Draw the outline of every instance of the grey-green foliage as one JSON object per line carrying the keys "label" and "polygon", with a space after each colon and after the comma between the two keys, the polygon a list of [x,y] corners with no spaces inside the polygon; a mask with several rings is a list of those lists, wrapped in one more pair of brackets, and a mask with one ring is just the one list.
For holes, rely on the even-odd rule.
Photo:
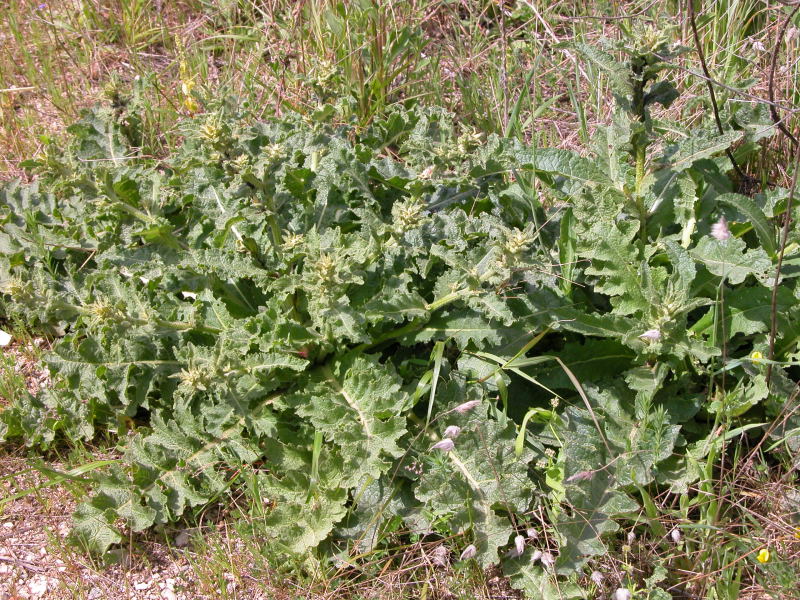
{"label": "grey-green foliage", "polygon": [[[222,498],[245,479],[258,489],[271,547],[296,555],[317,548],[354,554],[397,542],[401,531],[448,537],[455,552],[473,544],[481,566],[502,561],[514,584],[536,597],[581,597],[573,576],[608,548],[620,521],[635,513],[640,489],[657,486],[682,494],[703,474],[700,466],[713,444],[710,421],[765,421],[780,412],[791,382],[782,364],[775,364],[770,385],[752,351],[767,352],[778,228],[787,196],[778,191],[751,198],[735,195],[721,151],[741,137],[737,131],[716,137],[655,121],[649,110],[673,101],[676,92],[662,76],[667,48],[655,37],[650,45],[579,51],[611,77],[619,106],[590,157],[563,150],[530,148],[492,135],[480,146],[439,109],[395,109],[365,128],[336,127],[297,115],[262,123],[223,102],[211,114],[184,121],[185,143],[162,162],[138,155],[125,115],[100,108],[85,115],[64,152],[49,151],[33,184],[10,183],[0,188],[0,271],[4,313],[60,337],[47,361],[55,386],[0,412],[0,436],[45,449],[60,439],[89,440],[101,432],[116,439],[125,457],[97,478],[93,496],[76,510],[76,537],[101,553],[131,532],[170,522]],[[797,361],[797,252],[790,248],[779,294],[776,361]],[[540,541],[527,540],[521,557],[511,544],[546,510],[555,565],[529,564]],[[547,208],[532,199],[528,178],[551,191]],[[438,447],[448,426],[460,427],[451,449]]]}
{"label": "grey-green foliage", "polygon": [[[359,518],[363,487],[407,489],[406,516],[417,528],[433,526],[420,516],[422,507],[449,519],[449,526],[479,542],[483,564],[494,562],[513,534],[514,517],[531,504],[527,461],[513,457],[514,421],[489,408],[489,389],[475,387],[482,407],[450,456],[430,450],[429,430],[415,421],[420,396],[411,393],[422,370],[407,366],[431,342],[452,340],[452,351],[487,349],[519,341],[553,317],[534,311],[535,303],[503,290],[541,290],[555,310],[559,299],[547,289],[554,278],[536,234],[523,220],[503,217],[502,206],[487,200],[509,185],[500,175],[468,175],[489,170],[481,157],[451,156],[446,163],[434,149],[451,141],[422,136],[438,123],[447,132],[449,117],[438,111],[403,112],[402,129],[392,135],[407,161],[400,163],[348,138],[355,133],[297,119],[244,125],[240,114],[221,107],[217,115],[184,124],[187,142],[163,165],[141,157],[125,141],[117,116],[100,108],[70,130],[76,137],[57,166],[43,164],[37,184],[4,186],[1,272],[7,313],[62,335],[47,362],[56,384],[36,398],[26,398],[2,413],[2,436],[45,448],[61,436],[90,440],[100,430],[117,435],[125,452],[121,464],[98,478],[94,495],[76,511],[76,537],[100,553],[122,540],[121,524],[133,531],[168,522],[224,496],[244,469],[252,469],[271,508],[266,520],[277,547],[300,554],[329,538],[358,540],[381,535],[383,523]],[[431,497],[434,476],[457,482],[441,460],[413,485],[397,467],[409,458],[459,460],[459,474],[473,484],[470,498],[449,494],[449,504]],[[442,172],[435,178],[422,178],[412,165],[431,163]],[[447,210],[431,211],[432,197],[451,202]],[[385,511],[387,520],[397,507],[390,492]],[[434,398],[433,424],[446,403]],[[380,123],[363,138],[380,135]]]}

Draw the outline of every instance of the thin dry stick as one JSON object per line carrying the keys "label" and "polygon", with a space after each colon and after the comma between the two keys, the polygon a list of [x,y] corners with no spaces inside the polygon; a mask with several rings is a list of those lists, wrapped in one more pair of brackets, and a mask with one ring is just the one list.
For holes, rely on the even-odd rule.
{"label": "thin dry stick", "polygon": [[[793,409],[787,411],[786,408],[796,402],[800,391],[800,384],[794,388],[794,392],[790,396],[782,408],[780,413],[770,425],[754,448],[750,452],[744,462],[744,466],[741,470],[748,470],[756,455],[760,449],[772,433],[780,426],[785,426],[789,419],[797,409],[799,405],[795,404]],[[787,471],[787,475],[793,473],[791,469]]]}
{"label": "thin dry stick", "polygon": [[[688,13],[696,49],[705,78],[708,90],[714,117],[717,128],[720,134],[724,133],[723,126],[719,115],[719,111],[714,88],[711,82],[711,77],[702,48],[696,24],[694,5],[694,0],[687,0]],[[728,148],[724,151],[732,164],[734,169],[742,180],[748,180],[747,176],[742,170],[735,159],[731,150]]]}
{"label": "thin dry stick", "polygon": [[780,30],[777,36],[771,59],[768,87],[768,95],[770,102],[770,114],[772,119],[780,130],[785,134],[796,148],[798,144],[798,140],[787,128],[778,114],[775,100],[774,79],[779,52],[788,26],[800,8],[800,4],[798,4],[787,17]]}
{"label": "thin dry stick", "polygon": [[[787,244],[789,231],[792,220],[792,208],[794,196],[798,180],[798,170],[800,167],[800,147],[797,147],[795,154],[794,169],[790,191],[787,200],[783,226],[781,243],[778,255],[778,261],[775,273],[775,277],[772,288],[771,307],[771,321],[769,341],[769,357],[770,361],[774,361],[775,345],[775,340],[777,332],[777,296],[781,270],[784,258],[785,250]],[[767,367],[766,381],[768,387],[770,382],[773,366],[771,362]]]}

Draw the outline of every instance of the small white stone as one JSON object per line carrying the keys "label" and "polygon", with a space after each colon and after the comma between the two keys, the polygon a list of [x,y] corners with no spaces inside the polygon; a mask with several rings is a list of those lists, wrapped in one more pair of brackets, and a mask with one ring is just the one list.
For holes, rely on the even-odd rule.
{"label": "small white stone", "polygon": [[12,336],[8,333],[2,330],[0,330],[0,346],[8,346],[12,340]]}
{"label": "small white stone", "polygon": [[177,600],[177,596],[175,592],[173,590],[169,588],[165,588],[161,593],[161,597],[165,600]]}
{"label": "small white stone", "polygon": [[134,589],[140,591],[149,589],[151,587],[151,583],[149,582],[142,582],[134,584]]}
{"label": "small white stone", "polygon": [[14,525],[12,522],[9,521],[4,523],[3,524],[2,526],[6,529],[13,529]]}
{"label": "small white stone", "polygon": [[31,595],[35,597],[44,595],[47,592],[48,586],[47,578],[44,576],[36,576],[31,579],[28,585],[29,590]]}

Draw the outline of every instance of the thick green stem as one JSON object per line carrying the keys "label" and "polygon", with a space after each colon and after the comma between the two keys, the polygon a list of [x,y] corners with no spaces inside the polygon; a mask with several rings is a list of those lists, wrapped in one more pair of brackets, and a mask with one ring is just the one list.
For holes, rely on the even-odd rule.
{"label": "thick green stem", "polygon": [[426,305],[426,310],[430,311],[434,311],[445,306],[462,297],[469,295],[474,291],[470,288],[465,288],[453,292],[442,297]]}
{"label": "thick green stem", "polygon": [[[371,343],[362,344],[354,348],[352,352],[365,352],[379,346],[384,343],[421,329],[427,321],[414,320],[408,323],[402,327],[388,332],[381,336]],[[470,288],[464,288],[459,290],[452,292],[430,303],[425,306],[426,310],[432,312],[442,308],[463,297],[474,293],[474,290]]]}
{"label": "thick green stem", "polygon": [[646,145],[641,144],[636,147],[636,177],[635,198],[640,224],[640,240],[643,247],[647,242],[647,212],[642,186],[645,175]]}
{"label": "thick green stem", "polygon": [[[136,325],[146,325],[151,323],[163,328],[178,331],[187,331],[192,330],[205,333],[218,334],[224,330],[218,328],[207,326],[197,325],[192,323],[171,321],[156,317],[144,319],[126,315],[117,320],[127,322]],[[73,310],[81,315],[92,316],[96,316],[96,313],[91,309],[82,306],[65,303],[61,303],[61,307],[68,310]]]}

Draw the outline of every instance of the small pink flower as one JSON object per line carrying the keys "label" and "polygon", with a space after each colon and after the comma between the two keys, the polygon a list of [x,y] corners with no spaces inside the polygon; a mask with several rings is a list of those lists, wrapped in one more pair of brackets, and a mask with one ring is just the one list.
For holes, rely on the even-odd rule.
{"label": "small pink flower", "polygon": [[454,449],[455,445],[452,439],[444,439],[432,446],[430,450],[437,449],[446,452],[452,451]]}
{"label": "small pink flower", "polygon": [[468,401],[459,405],[452,410],[459,413],[464,414],[470,411],[476,407],[480,404],[480,400],[471,400],[473,401]]}
{"label": "small pink flower", "polygon": [[661,332],[657,329],[648,330],[639,336],[639,338],[645,340],[649,341],[654,342],[659,340],[661,336]]}
{"label": "small pink flower", "polygon": [[461,428],[455,425],[451,425],[446,428],[443,435],[444,438],[448,438],[455,439],[461,433]]}
{"label": "small pink flower", "polygon": [[530,563],[534,563],[542,558],[543,554],[543,551],[536,549],[531,556]]}
{"label": "small pink flower", "polygon": [[582,481],[587,480],[591,480],[594,475],[594,471],[590,470],[581,471],[574,474],[566,479],[566,482]]}
{"label": "small pink flower", "polygon": [[711,228],[711,236],[720,241],[725,241],[731,237],[731,233],[728,227],[727,222],[724,216],[721,216],[717,223],[713,224]]}
{"label": "small pink flower", "polygon": [[477,552],[477,548],[473,544],[469,544],[463,551],[460,556],[460,560],[467,560],[472,558],[476,556]]}
{"label": "small pink flower", "polygon": [[541,557],[541,563],[544,567],[548,569],[552,568],[555,563],[555,557],[549,552],[544,552]]}
{"label": "small pink flower", "polygon": [[632,594],[628,589],[624,588],[618,588],[615,592],[613,596],[613,600],[631,600]]}
{"label": "small pink flower", "polygon": [[598,587],[602,585],[604,580],[604,576],[600,572],[595,570],[591,573],[590,577],[591,581],[595,583]]}
{"label": "small pink flower", "polygon": [[671,530],[670,534],[671,540],[672,538],[673,543],[677,544],[681,542],[682,536],[680,530],[676,527]]}

